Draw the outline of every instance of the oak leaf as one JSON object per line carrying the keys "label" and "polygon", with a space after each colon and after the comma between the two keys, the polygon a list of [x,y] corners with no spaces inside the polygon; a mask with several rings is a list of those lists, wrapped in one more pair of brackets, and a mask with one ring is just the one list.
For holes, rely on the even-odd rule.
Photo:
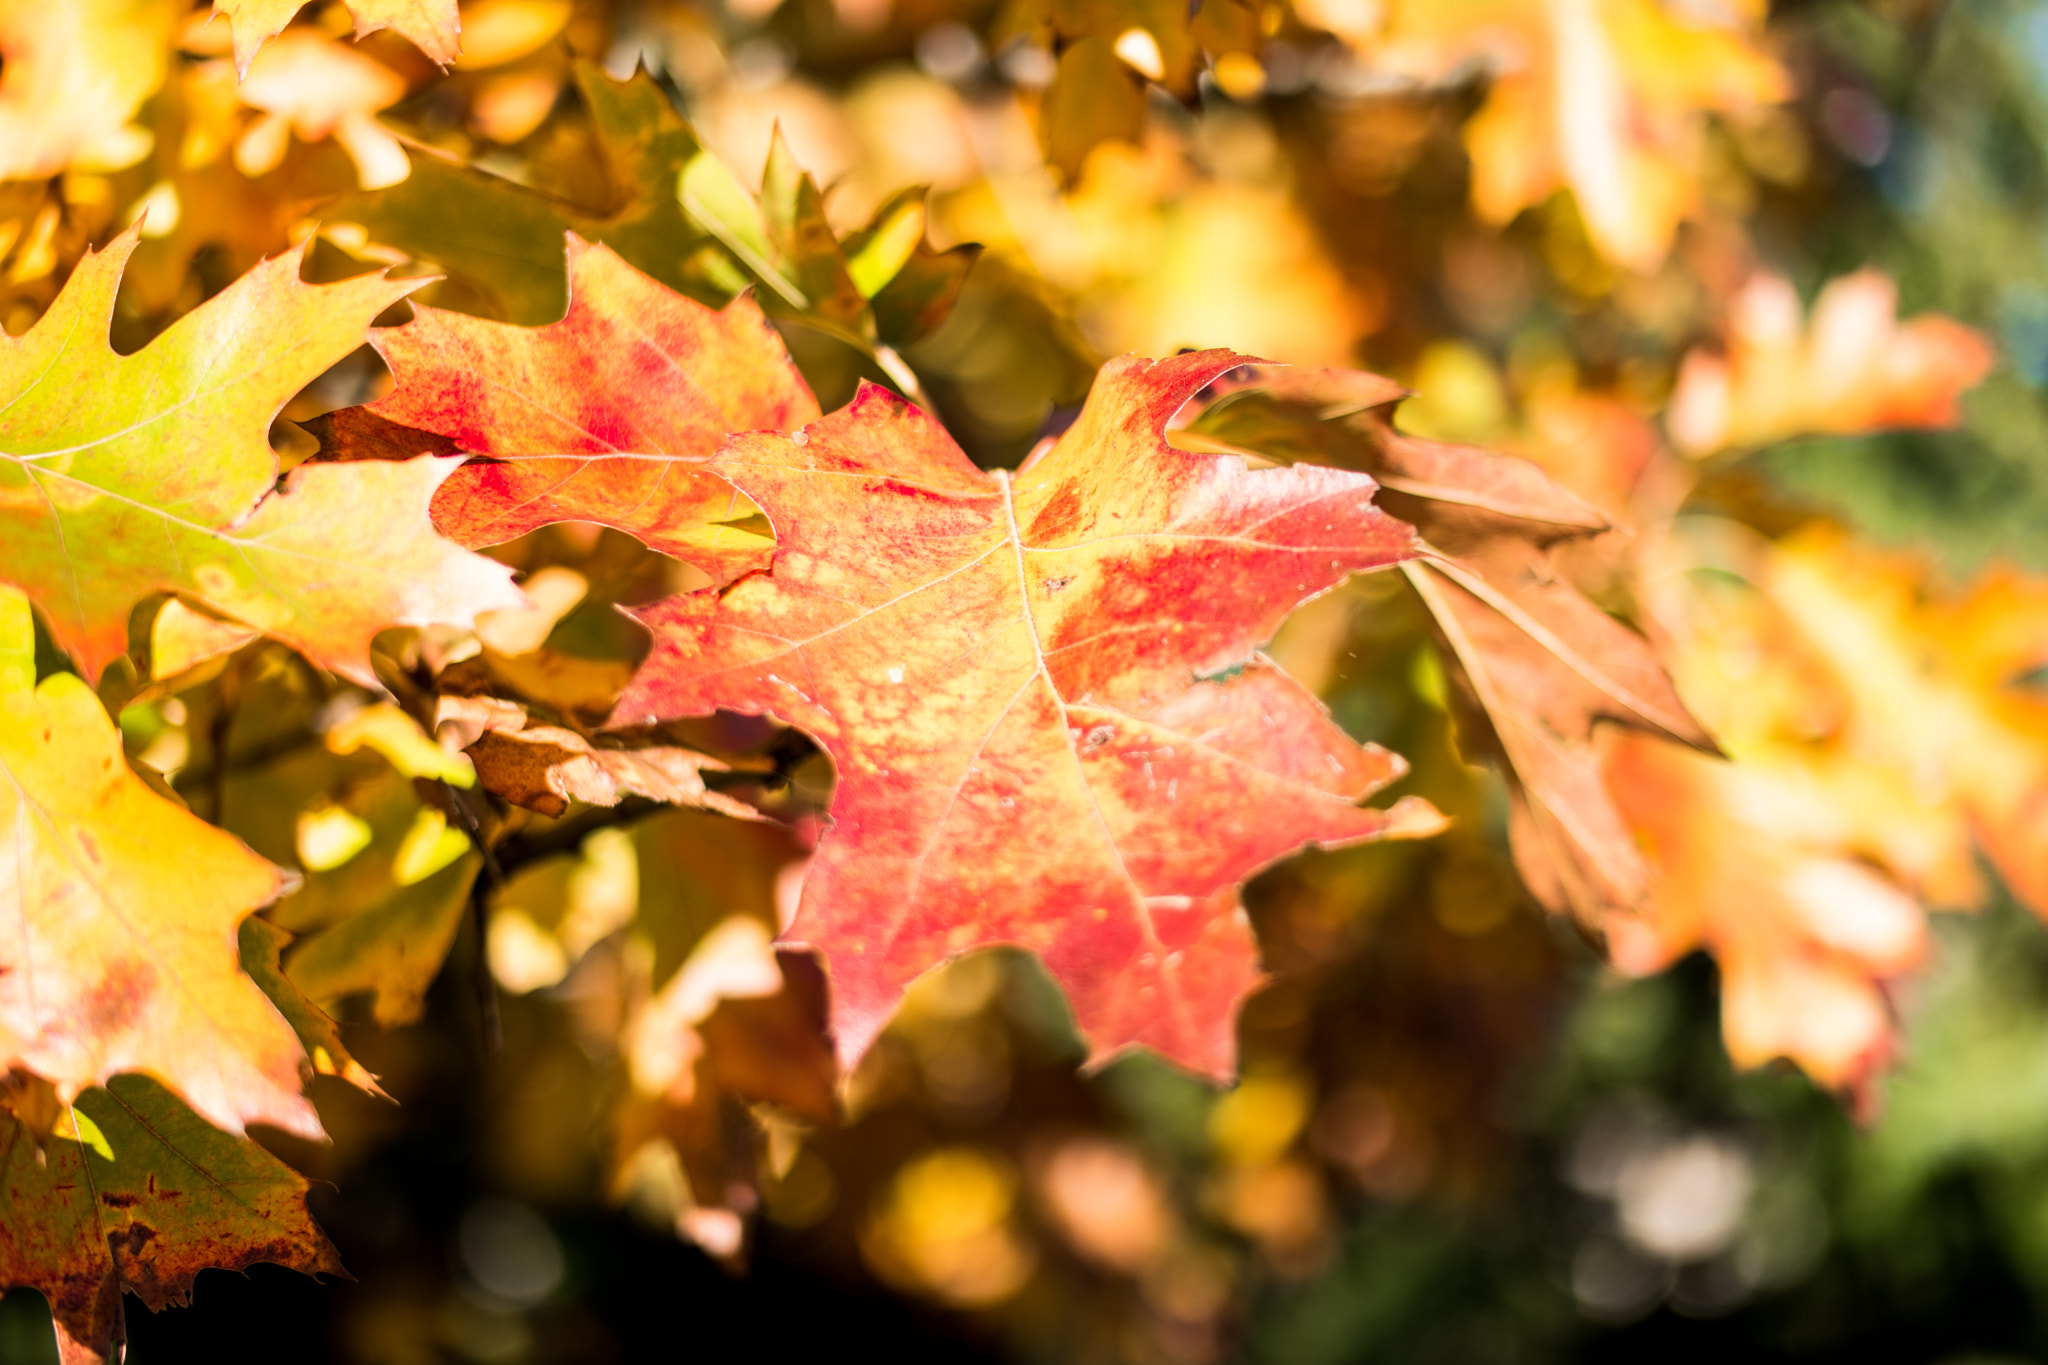
{"label": "oak leaf", "polygon": [[603,523],[634,534],[650,547],[695,563],[722,582],[764,565],[771,540],[741,524],[759,514],[730,484],[704,467],[727,432],[796,428],[820,415],[816,401],[757,305],[743,296],[720,312],[682,296],[625,263],[615,252],[568,237],[570,303],[563,319],[540,328],[518,327],[421,306],[407,326],[373,332],[372,342],[393,370],[395,389],[357,416],[337,414],[329,428],[331,451],[340,458],[404,448],[403,437],[376,419],[443,436],[455,449],[485,458],[458,469],[435,495],[434,518],[442,532],[471,547],[504,542],[548,523],[571,520]]}
{"label": "oak leaf", "polygon": [[282,969],[281,955],[293,936],[259,915],[244,920],[239,931],[240,960],[244,969],[284,1015],[305,1048],[312,1073],[337,1076],[367,1092],[387,1098],[374,1075],[353,1057],[341,1038],[338,1024],[307,997]]}
{"label": "oak leaf", "polygon": [[258,632],[192,609],[174,597],[165,601],[152,622],[146,658],[141,659],[144,674],[152,681],[171,679],[258,639]]}
{"label": "oak leaf", "polygon": [[504,321],[534,325],[561,317],[566,298],[556,247],[566,230],[613,249],[631,266],[700,301],[721,305],[752,284],[774,315],[819,332],[850,348],[907,391],[917,382],[895,351],[927,336],[948,313],[980,248],[966,244],[938,253],[925,246],[922,190],[905,190],[881,205],[868,225],[840,240],[827,221],[818,189],[778,139],[758,197],[701,142],[658,85],[644,73],[616,82],[591,65],[579,64],[573,75],[590,120],[596,163],[607,193],[573,201],[418,148],[410,180],[385,191],[349,197],[332,210],[382,243],[435,265]]}
{"label": "oak leaf", "polygon": [[130,1075],[79,1095],[40,1147],[25,1122],[0,1105],[0,1287],[31,1286],[48,1298],[64,1365],[96,1365],[111,1358],[122,1334],[122,1294],[133,1293],[153,1311],[189,1303],[194,1279],[205,1268],[240,1270],[257,1263],[277,1263],[310,1275],[345,1275],[337,1253],[306,1210],[307,1181],[251,1140],[217,1131],[147,1077]]}
{"label": "oak leaf", "polygon": [[1532,893],[1554,910],[1571,910],[1596,935],[1609,915],[1636,907],[1646,893],[1648,869],[1601,779],[1593,731],[1603,722],[1649,731],[1712,753],[1714,741],[1687,709],[1647,641],[1600,610],[1550,564],[1553,547],[1608,531],[1608,519],[1526,460],[1404,435],[1392,427],[1391,410],[1403,392],[1387,381],[1354,372],[1281,371],[1234,376],[1218,399],[1175,436],[1181,444],[1249,450],[1275,459],[1311,458],[1369,472],[1384,485],[1380,506],[1414,526],[1431,554],[1402,567],[1431,612],[1444,643],[1465,749],[1494,759],[1509,780],[1512,835],[1517,863]]}
{"label": "oak leaf", "polygon": [[238,966],[237,924],[286,888],[288,875],[232,836],[201,821],[145,784],[126,765],[118,731],[90,690],[74,675],[55,674],[36,686],[29,604],[19,592],[0,588],[0,817],[0,921],[0,1039],[8,1044],[4,1062],[47,1078],[65,1100],[121,1071],[146,1071],[162,1080],[211,1123],[235,1133],[258,1121],[317,1138],[320,1122],[300,1091],[301,1047],[283,1016]]}
{"label": "oak leaf", "polygon": [[1764,272],[1750,279],[1730,309],[1726,355],[1697,350],[1686,355],[1669,409],[1668,426],[1675,443],[1688,455],[1703,456],[1807,434],[1851,434],[1891,428],[1954,427],[1961,419],[1959,395],[1986,377],[1996,356],[1988,340],[1978,331],[1937,313],[1899,321],[1895,282],[1873,269],[1829,281],[1802,324],[1798,297],[1789,281]]}
{"label": "oak leaf", "polygon": [[0,342],[0,582],[22,587],[44,611],[56,640],[93,680],[124,649],[130,607],[150,592],[175,591],[289,644],[322,666],[374,687],[368,644],[378,629],[401,624],[469,624],[477,611],[522,604],[506,569],[439,538],[426,518],[430,498],[452,469],[438,460],[301,465],[273,492],[279,461],[266,440],[270,422],[288,399],[359,344],[372,317],[416,286],[367,276],[320,287],[298,280],[303,248],[263,263],[131,356],[116,355],[105,342],[122,266],[138,240],[133,230],[82,261],[51,308],[25,335]]}
{"label": "oak leaf", "polygon": [[1256,869],[1304,845],[1435,831],[1440,817],[1419,802],[1376,811],[1354,804],[1404,770],[1398,757],[1344,736],[1312,696],[1253,652],[1293,607],[1354,573],[1394,565],[1416,553],[1411,532],[1374,508],[1371,478],[1324,468],[1250,469],[1241,458],[1176,451],[1162,440],[1165,423],[1196,391],[1242,358],[1208,351],[1157,362],[1125,358],[1104,368],[1079,419],[1047,453],[1018,473],[977,471],[931,417],[870,385],[844,410],[794,434],[760,433],[733,438],[712,465],[764,509],[778,536],[772,572],[637,610],[656,644],[615,711],[615,724],[724,709],[778,716],[813,735],[838,766],[832,814],[788,938],[822,952],[832,981],[832,1021],[842,1061],[860,1058],[912,978],[944,958],[992,942],[1035,948],[1067,991],[1098,1058],[1143,1043],[1206,1075],[1231,1072],[1236,1002],[1258,981],[1254,945],[1234,888]]}
{"label": "oak leaf", "polygon": [[[461,26],[456,0],[347,0],[347,9],[354,22],[357,39],[387,27],[409,40],[431,60],[445,67],[459,55]],[[212,15],[227,18],[232,27],[235,62],[238,73],[246,77],[261,48],[283,31],[307,0],[214,0]]]}

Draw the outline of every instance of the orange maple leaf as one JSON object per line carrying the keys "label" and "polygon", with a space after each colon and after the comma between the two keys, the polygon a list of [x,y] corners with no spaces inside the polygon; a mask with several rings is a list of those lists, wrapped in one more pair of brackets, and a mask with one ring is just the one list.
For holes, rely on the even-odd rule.
{"label": "orange maple leaf", "polygon": [[0,815],[0,924],[0,1066],[19,1066],[51,1081],[65,1101],[123,1071],[145,1071],[165,1082],[212,1124],[238,1134],[249,1122],[264,1122],[310,1137],[322,1136],[317,1115],[300,1092],[301,1044],[279,1010],[240,969],[237,924],[286,888],[285,872],[152,790],[127,767],[118,732],[95,696],[76,676],[58,673],[36,686],[29,602],[17,591],[0,588]]}
{"label": "orange maple leaf", "polygon": [[1017,473],[978,471],[932,418],[870,385],[845,409],[796,433],[734,437],[711,465],[763,508],[779,537],[772,571],[637,611],[657,640],[620,702],[614,724],[725,709],[777,715],[814,735],[838,765],[831,828],[819,846],[789,938],[822,951],[832,980],[832,1021],[842,1061],[859,1059],[912,979],[943,959],[985,944],[1016,942],[1039,952],[1066,989],[1096,1058],[1142,1043],[1199,1072],[1227,1076],[1234,1066],[1234,1005],[1260,978],[1235,886],[1255,870],[1302,846],[1435,831],[1441,818],[1419,800],[1376,811],[1355,803],[1405,770],[1397,756],[1346,737],[1312,695],[1254,652],[1293,607],[1354,573],[1393,565],[1416,553],[1410,530],[1375,509],[1370,477],[1316,466],[1252,469],[1242,457],[1194,454],[1166,444],[1164,425],[1194,392],[1243,358],[1214,350],[1156,362],[1127,357],[1104,367],[1078,421],[1041,457]]}
{"label": "orange maple leaf", "polygon": [[1736,761],[1713,764],[1643,740],[1610,741],[1601,771],[1654,873],[1642,915],[1609,919],[1609,940],[1617,965],[1636,973],[1658,970],[1698,947],[1716,955],[1724,980],[1723,1022],[1731,1054],[1742,1065],[1787,1055],[1824,1082],[1860,1090],[1896,1049],[1888,983],[1919,965],[1926,947],[1925,909],[1971,909],[1985,900],[1979,848],[2018,897],[2040,912],[2048,905],[2048,867],[2041,832],[2048,807],[2048,706],[2011,682],[2048,656],[2041,641],[2048,586],[2004,570],[1952,600],[1928,591],[1926,565],[1857,547],[1838,531],[1816,527],[1774,543],[1732,524],[1696,515],[1685,532],[1664,538],[1647,579],[1681,682],[1700,705]]}
{"label": "orange maple leaf", "polygon": [[1685,357],[1669,410],[1668,427],[1679,448],[1694,457],[1809,434],[1852,434],[1890,428],[1952,427],[1960,421],[1959,395],[1985,378],[1996,358],[1991,345],[1980,332],[1939,314],[1923,314],[1903,322],[1897,318],[1897,285],[1874,269],[1832,280],[1817,297],[1810,318],[1802,325],[1798,298],[1789,280],[1760,272],[1740,291],[1729,314],[1726,356],[1696,349]]}
{"label": "orange maple leaf", "polygon": [[[749,296],[716,311],[685,297],[627,265],[614,251],[568,234],[569,307],[563,320],[538,328],[516,327],[422,306],[409,326],[375,332],[371,340],[394,371],[395,390],[369,408],[334,415],[326,441],[333,457],[391,456],[452,449],[487,457],[464,466],[443,486],[434,503],[436,525],[466,546],[497,544],[554,521],[596,521],[635,534],[651,547],[692,561],[724,581],[767,562],[768,538],[738,525],[757,511],[705,465],[727,432],[794,428],[819,416],[819,407],[778,336]],[[424,430],[446,441],[425,442],[385,423]]]}

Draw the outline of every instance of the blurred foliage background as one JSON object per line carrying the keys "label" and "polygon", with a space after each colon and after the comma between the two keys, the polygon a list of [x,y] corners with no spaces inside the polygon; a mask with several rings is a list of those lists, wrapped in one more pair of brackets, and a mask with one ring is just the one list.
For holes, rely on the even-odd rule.
{"label": "blurred foliage background", "polygon": [[[254,262],[321,227],[310,273],[434,269],[429,302],[530,324],[560,315],[559,231],[572,226],[708,302],[753,284],[829,409],[866,376],[926,398],[979,462],[1010,466],[1072,417],[1103,357],[1218,344],[1300,365],[1364,365],[1409,384],[1408,430],[1516,449],[1645,535],[1683,511],[1780,541],[1824,523],[1912,558],[1916,592],[1959,592],[1988,566],[2048,567],[2048,6],[2000,0],[1564,0],[1267,0],[732,0],[725,4],[481,0],[463,6],[464,55],[445,73],[389,31],[348,45],[345,8],[316,2],[240,86],[203,11],[138,5],[98,40],[160,63],[134,109],[54,164],[0,166],[0,321],[22,332],[80,254],[148,209],[115,340],[136,347]],[[122,711],[132,754],[270,856],[268,807],[338,787],[387,879],[454,945],[414,1024],[381,998],[342,1009],[349,1046],[398,1104],[317,1079],[331,1148],[264,1140],[321,1184],[313,1201],[356,1281],[208,1272],[191,1309],[129,1314],[133,1359],[547,1362],[883,1349],[907,1358],[1083,1362],[1519,1362],[1657,1358],[2014,1361],[2048,1354],[2048,941],[1990,865],[1965,852],[1981,911],[1939,917],[1911,963],[1871,969],[1901,1036],[1891,1067],[1730,1063],[1716,961],[1679,943],[1667,972],[1625,976],[1522,889],[1501,778],[1461,759],[1426,613],[1399,579],[1382,575],[1311,604],[1272,647],[1354,733],[1408,756],[1414,790],[1457,818],[1441,839],[1303,856],[1260,877],[1247,894],[1273,981],[1243,1012],[1243,1083],[1223,1094],[1140,1055],[1086,1075],[1065,1007],[1034,961],[997,950],[925,979],[833,1110],[829,1094],[718,1100],[682,1134],[623,1104],[632,925],[668,899],[772,921],[774,870],[795,862],[831,777],[801,745],[772,754],[796,833],[734,884],[699,885],[709,815],[639,815],[625,833],[533,817],[483,943],[458,908],[478,871],[456,845],[436,863],[396,759],[321,751],[338,686],[260,642],[234,657],[232,705],[213,677]],[[1788,280],[1797,317],[1833,281],[1871,267],[1896,284],[1899,316],[1941,311],[1993,338],[1999,358],[1950,429],[1889,431],[1882,417],[1680,415],[1687,354],[1740,349],[1739,298],[1759,268]],[[672,590],[687,572],[618,535],[555,527],[502,552],[570,587],[538,634],[560,663],[547,686],[565,712],[643,650],[603,608]],[[767,235],[697,157],[706,148],[751,192],[779,130],[829,232]],[[299,424],[378,391],[368,350],[301,397],[276,435],[288,460],[314,448]],[[21,1291],[0,1302],[0,1360],[54,1360],[41,1301]],[[1602,152],[1562,92],[1620,101],[1637,144]],[[485,956],[502,991],[502,1052],[487,1057],[467,965]],[[1573,570],[1634,620],[1654,617],[1610,563]],[[729,998],[701,1022],[710,1045],[766,1027]],[[1786,382],[1828,389],[1824,355]]]}

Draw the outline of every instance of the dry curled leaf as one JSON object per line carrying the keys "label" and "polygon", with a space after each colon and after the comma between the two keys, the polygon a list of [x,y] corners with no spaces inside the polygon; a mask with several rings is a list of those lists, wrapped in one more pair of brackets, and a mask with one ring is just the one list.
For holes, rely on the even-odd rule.
{"label": "dry curled leaf", "polygon": [[1512,834],[1517,862],[1531,891],[1556,911],[1570,909],[1595,934],[1609,915],[1634,909],[1645,895],[1648,871],[1601,778],[1593,731],[1603,721],[1658,734],[1712,752],[1713,741],[1685,706],[1647,641],[1603,612],[1552,567],[1553,547],[1608,530],[1608,519],[1525,460],[1400,434],[1387,415],[1401,391],[1385,381],[1345,372],[1253,372],[1233,377],[1224,396],[1176,437],[1183,443],[1238,447],[1283,459],[1316,458],[1368,471],[1385,485],[1381,506],[1412,524],[1432,554],[1402,566],[1448,645],[1447,665],[1460,706],[1461,743],[1499,762],[1510,782]]}
{"label": "dry curled leaf", "polygon": [[744,803],[706,788],[703,771],[727,771],[727,765],[709,756],[675,746],[601,749],[574,731],[550,725],[529,726],[524,708],[491,697],[441,698],[436,730],[468,741],[462,745],[484,789],[505,800],[551,816],[560,816],[572,800],[603,806],[614,806],[629,793],[673,805],[701,807],[739,818],[756,818],[756,812]]}

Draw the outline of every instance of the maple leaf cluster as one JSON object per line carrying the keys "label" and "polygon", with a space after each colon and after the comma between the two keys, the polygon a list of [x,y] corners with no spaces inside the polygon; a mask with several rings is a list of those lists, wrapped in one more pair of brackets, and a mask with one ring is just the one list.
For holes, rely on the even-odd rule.
{"label": "maple leaf cluster", "polygon": [[[1467,5],[1020,3],[955,17],[847,2],[818,37],[800,16],[524,1],[69,0],[0,12],[0,921],[0,1126],[8,1129],[0,1283],[45,1295],[67,1360],[109,1359],[126,1339],[121,1296],[181,1303],[204,1267],[342,1271],[305,1198],[357,1106],[407,1098],[400,1040],[462,1008],[514,1090],[557,1066],[599,1097],[565,1117],[602,1190],[737,1266],[759,1226],[830,1226],[884,1283],[965,1309],[1010,1303],[1060,1255],[1116,1282],[1143,1332],[1196,1359],[1229,1320],[1212,1246],[1227,1237],[1285,1279],[1331,1264],[1337,1186],[1392,1200],[1484,1185],[1501,1162],[1488,1097],[1562,996],[1572,951],[1647,977],[1704,949],[1716,962],[1727,1055],[1741,1067],[1787,1058],[1870,1117],[1903,1038],[1898,991],[1931,955],[1927,910],[1978,907],[2000,886],[2048,917],[2042,825],[2041,582],[2004,568],[1964,586],[1753,489],[1754,451],[1794,438],[1953,426],[1997,359],[1982,333],[1937,313],[1900,319],[1898,285],[1874,269],[1827,281],[1809,311],[1744,226],[1728,145],[1755,187],[1798,182],[1793,73],[1755,5],[1706,14],[1652,0],[1503,0]],[[1026,1113],[1010,1138],[861,1149],[908,1107],[988,1124],[1027,1075],[1048,1094],[1105,1094],[1145,1068],[1204,1089],[1209,1164],[1192,1196],[1122,1132]],[[1406,224],[1406,188],[1448,147],[1466,176]],[[917,60],[828,97],[819,71],[902,51]],[[1535,260],[1565,325],[1527,324]],[[1313,113],[1288,146],[1260,102]],[[1654,338],[1660,360],[1615,357],[1616,334]]]}

